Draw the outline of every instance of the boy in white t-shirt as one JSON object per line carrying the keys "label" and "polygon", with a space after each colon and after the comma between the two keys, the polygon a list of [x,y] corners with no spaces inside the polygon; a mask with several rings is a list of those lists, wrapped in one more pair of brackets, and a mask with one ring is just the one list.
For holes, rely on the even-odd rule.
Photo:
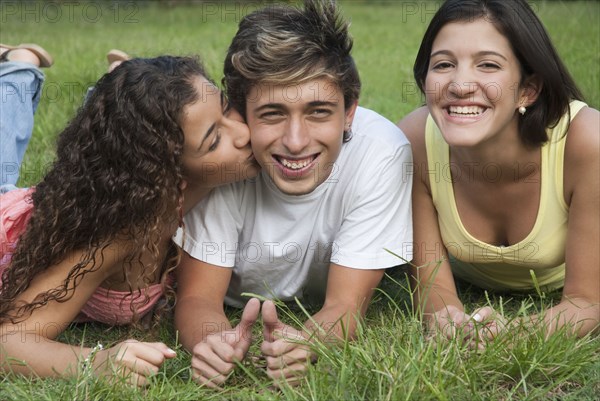
{"label": "boy in white t-shirt", "polygon": [[[411,178],[410,169],[412,158],[409,142],[396,126],[376,113],[357,106],[360,89],[359,75],[350,53],[352,42],[345,23],[333,3],[306,1],[303,10],[287,6],[269,7],[245,16],[225,58],[225,82],[231,105],[243,114],[250,128],[253,153],[262,170],[258,178],[218,188],[185,216],[185,230],[175,239],[185,251],[178,272],[178,300],[175,317],[182,344],[191,351],[194,379],[211,387],[222,384],[237,362],[243,359],[251,342],[251,328],[259,315],[260,303],[241,295],[247,292],[281,300],[324,300],[323,308],[300,328],[291,327],[279,321],[272,301],[263,302],[262,315],[265,338],[260,349],[267,360],[267,374],[275,380],[296,381],[313,357],[310,348],[297,341],[317,336],[321,338],[353,338],[358,318],[363,316],[373,293],[387,268],[405,263],[387,250],[407,260],[412,259]],[[233,329],[223,310],[223,303],[245,308],[239,325]],[[216,132],[210,139],[218,147],[219,138]],[[215,168],[221,175],[229,172]]]}

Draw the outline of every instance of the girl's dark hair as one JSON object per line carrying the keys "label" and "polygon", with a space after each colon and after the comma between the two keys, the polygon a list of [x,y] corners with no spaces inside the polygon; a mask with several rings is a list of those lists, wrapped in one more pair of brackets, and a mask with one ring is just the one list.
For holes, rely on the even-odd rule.
{"label": "girl's dark hair", "polygon": [[[199,60],[187,57],[162,56],[150,59],[134,59],[123,63],[98,81],[92,94],[58,138],[56,161],[32,194],[33,212],[26,229],[19,239],[10,265],[3,273],[0,294],[0,322],[15,322],[50,301],[62,302],[70,298],[83,275],[98,269],[108,256],[107,247],[115,240],[125,248],[116,250],[126,256],[123,274],[131,289],[140,281],[140,277],[130,277],[127,267],[135,261],[141,262],[141,253],[148,252],[154,256],[152,263],[143,265],[144,269],[162,274],[163,286],[167,271],[172,269],[176,258],[171,251],[167,261],[159,260],[159,240],[164,236],[165,226],[175,221],[181,192],[184,134],[181,127],[184,107],[200,98],[195,85],[198,78],[207,76]],[[82,259],[73,261],[73,267],[61,285],[41,293],[30,303],[16,303],[16,298],[29,287],[34,277],[50,267],[62,261],[74,251],[83,251]]]}
{"label": "girl's dark hair", "polygon": [[583,100],[583,96],[561,60],[541,22],[525,0],[447,0],[441,6],[432,19],[423,38],[415,61],[413,70],[415,79],[420,89],[424,94],[424,83],[429,68],[430,56],[434,40],[444,25],[454,22],[470,22],[483,18],[492,23],[507,39],[521,66],[521,85],[529,78],[533,76],[543,85],[536,101],[527,108],[527,113],[519,118],[519,135],[523,143],[528,146],[540,146],[548,140],[546,129],[555,126],[563,115],[569,112],[569,103],[573,100]]}

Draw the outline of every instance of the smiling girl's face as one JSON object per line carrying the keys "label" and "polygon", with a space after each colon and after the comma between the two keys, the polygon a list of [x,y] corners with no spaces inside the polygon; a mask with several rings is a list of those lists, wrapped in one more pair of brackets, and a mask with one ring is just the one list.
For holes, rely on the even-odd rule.
{"label": "smiling girl's face", "polygon": [[220,90],[203,77],[199,77],[195,85],[200,97],[195,103],[187,105],[184,110],[182,123],[185,139],[183,154],[184,175],[190,185],[210,188],[256,176],[259,168],[254,159],[250,145],[250,137],[248,128],[237,111],[229,110]]}
{"label": "smiling girl's face", "polygon": [[474,21],[449,23],[440,30],[433,43],[427,75],[424,88],[428,107],[446,142],[451,146],[475,146],[504,137],[518,135],[518,107],[527,103],[524,89],[520,86],[521,78],[521,70],[519,62],[505,36],[500,33],[492,23],[483,18]]}

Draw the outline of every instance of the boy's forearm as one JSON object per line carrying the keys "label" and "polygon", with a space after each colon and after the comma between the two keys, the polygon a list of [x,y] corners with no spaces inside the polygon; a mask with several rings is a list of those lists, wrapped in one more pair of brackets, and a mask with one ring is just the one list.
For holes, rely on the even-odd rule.
{"label": "boy's forearm", "polygon": [[224,313],[222,306],[220,307],[206,303],[200,297],[181,300],[177,304],[175,312],[175,324],[179,334],[179,341],[188,351],[192,351],[194,346],[205,339],[208,335],[231,329],[231,325]]}
{"label": "boy's forearm", "polygon": [[329,306],[325,305],[322,309],[305,322],[305,330],[308,337],[316,337],[320,340],[329,343],[329,342],[336,343],[342,340],[348,339],[350,340],[354,339],[358,320],[363,317],[363,312],[358,308],[354,306],[340,305],[335,305]]}

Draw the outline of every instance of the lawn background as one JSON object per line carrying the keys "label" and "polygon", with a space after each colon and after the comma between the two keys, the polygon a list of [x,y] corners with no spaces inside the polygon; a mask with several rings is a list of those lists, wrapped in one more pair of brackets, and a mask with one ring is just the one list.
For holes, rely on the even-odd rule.
{"label": "lawn background", "polygon": [[[595,337],[577,341],[564,337],[546,341],[537,333],[529,333],[518,343],[508,336],[478,356],[457,344],[442,347],[423,340],[417,318],[409,313],[410,307],[401,268],[384,281],[368,315],[368,325],[359,334],[359,341],[339,350],[325,351],[317,368],[310,371],[306,383],[298,389],[285,389],[280,393],[270,391],[268,381],[260,369],[246,366],[248,376],[239,371],[230,381],[227,389],[220,393],[197,388],[189,379],[187,368],[188,358],[183,351],[177,360],[169,362],[146,393],[84,377],[68,380],[29,380],[12,377],[0,378],[0,400],[79,399],[271,399],[279,397],[290,399],[531,399],[594,399],[600,391],[599,341]],[[256,7],[258,2],[202,2],[164,1],[160,2],[108,1],[17,2],[4,0],[0,4],[0,42],[11,44],[30,42],[42,44],[55,58],[55,65],[48,70],[42,98],[36,117],[34,133],[22,167],[20,186],[35,185],[53,159],[56,136],[79,107],[85,92],[106,70],[105,53],[112,48],[119,48],[137,56],[200,54],[214,80],[220,81],[223,57],[241,17]],[[352,22],[351,31],[355,39],[354,54],[363,83],[360,105],[376,110],[394,122],[423,102],[412,79],[412,63],[428,21],[438,7],[437,3],[422,1],[341,1],[341,9]],[[598,2],[532,1],[531,5],[543,21],[559,52],[592,107],[600,106],[600,6]],[[542,308],[558,300],[560,294],[542,294],[531,297],[515,294],[490,294],[488,300],[482,292],[466,288],[463,295],[469,307],[490,303],[497,308],[504,307],[511,317]],[[167,321],[157,332],[131,331],[92,325],[75,326],[64,335],[63,340],[79,344],[83,336],[87,345],[98,339],[107,343],[132,336],[151,339],[158,336],[175,348],[175,334]],[[290,319],[301,318],[301,312],[293,307]]]}

